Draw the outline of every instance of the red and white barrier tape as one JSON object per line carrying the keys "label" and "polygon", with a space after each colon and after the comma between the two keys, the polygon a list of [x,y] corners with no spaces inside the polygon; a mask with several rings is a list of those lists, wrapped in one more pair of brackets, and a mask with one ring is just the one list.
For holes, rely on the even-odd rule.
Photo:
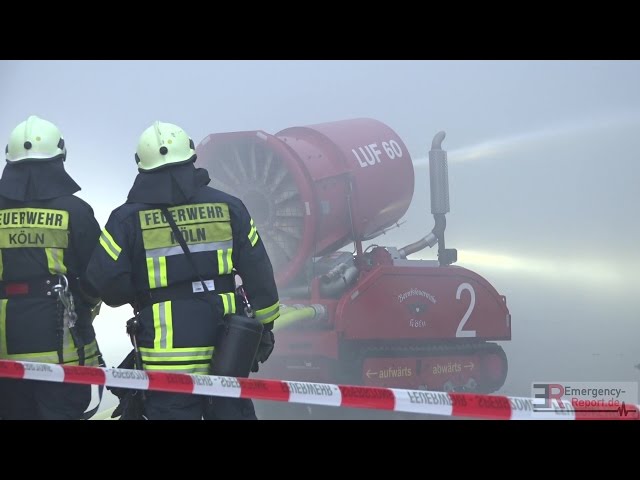
{"label": "red and white barrier tape", "polygon": [[640,420],[640,406],[632,404],[604,411],[601,407],[586,407],[577,411],[566,401],[561,407],[555,399],[550,403],[554,406],[544,410],[538,407],[541,401],[527,398],[463,393],[451,393],[376,387],[369,387],[286,381],[141,371],[113,368],[66,366],[42,363],[0,360],[0,377],[93,385],[227,397],[236,397],[338,407],[364,408],[445,416],[487,419],[534,420],[550,419],[567,420],[600,419],[610,420],[617,419]]}

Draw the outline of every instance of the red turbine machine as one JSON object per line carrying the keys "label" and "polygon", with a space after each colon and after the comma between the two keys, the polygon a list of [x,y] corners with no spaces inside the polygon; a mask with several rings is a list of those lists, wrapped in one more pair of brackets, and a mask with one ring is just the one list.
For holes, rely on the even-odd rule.
{"label": "red turbine machine", "polygon": [[[511,340],[510,314],[505,299],[479,274],[453,264],[457,259],[457,250],[444,248],[445,214],[449,212],[447,154],[441,147],[445,132],[435,135],[429,155],[431,210],[436,222],[432,231],[423,239],[403,247],[363,245],[397,224],[411,203],[414,187],[414,166],[406,146],[393,130],[375,119],[357,119],[284,129],[273,136],[261,131],[209,134],[197,148],[199,164],[208,168],[213,178],[212,185],[242,199],[251,213],[275,268],[283,314],[277,321],[276,349],[259,374],[264,378],[449,391],[493,392],[502,387],[507,375],[507,360],[502,348],[494,342]],[[409,255],[438,244],[438,260],[410,260]]]}

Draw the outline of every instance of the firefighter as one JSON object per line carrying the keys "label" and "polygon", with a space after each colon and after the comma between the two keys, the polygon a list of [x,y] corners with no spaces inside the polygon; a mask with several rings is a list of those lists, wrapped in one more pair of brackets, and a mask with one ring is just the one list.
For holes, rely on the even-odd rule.
{"label": "firefighter", "polygon": [[[99,366],[102,362],[92,322],[100,302],[97,292],[86,281],[85,273],[87,264],[100,236],[100,227],[90,206],[74,194],[81,189],[65,170],[66,148],[62,133],[52,122],[31,115],[11,132],[6,151],[6,164],[0,180],[0,359],[71,365]],[[3,399],[1,417],[7,419],[81,419],[91,400],[91,385],[69,384],[30,380],[0,379],[0,395]]]}
{"label": "firefighter", "polygon": [[[256,316],[263,323],[264,328],[253,371],[257,371],[257,363],[266,361],[274,347],[273,322],[279,315],[279,302],[271,262],[249,212],[239,199],[208,186],[210,179],[207,171],[194,165],[196,155],[193,141],[181,127],[167,123],[156,122],[140,136],[135,156],[138,172],[126,202],[112,212],[88,267],[88,275],[105,303],[113,307],[130,303],[139,319],[136,340],[144,370],[208,375],[216,341],[216,332],[224,315],[240,312],[241,304],[235,293],[235,273],[240,276]],[[147,419],[257,419],[251,399],[235,399],[148,391],[145,395],[144,412]],[[187,257],[162,211],[166,206],[188,247],[192,262]]]}

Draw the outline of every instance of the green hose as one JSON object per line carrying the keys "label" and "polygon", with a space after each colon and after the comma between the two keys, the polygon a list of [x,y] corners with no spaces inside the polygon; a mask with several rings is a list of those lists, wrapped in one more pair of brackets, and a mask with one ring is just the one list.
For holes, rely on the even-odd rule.
{"label": "green hose", "polygon": [[316,310],[312,307],[304,307],[300,308],[290,307],[282,307],[280,315],[276,320],[274,326],[274,331],[280,328],[285,327],[300,320],[311,319],[316,316]]}

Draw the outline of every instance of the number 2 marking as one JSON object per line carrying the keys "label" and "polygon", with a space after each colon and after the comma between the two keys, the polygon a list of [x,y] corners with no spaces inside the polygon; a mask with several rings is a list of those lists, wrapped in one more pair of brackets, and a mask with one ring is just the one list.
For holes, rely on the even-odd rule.
{"label": "number 2 marking", "polygon": [[472,337],[476,337],[476,330],[463,330],[463,329],[469,318],[474,308],[475,304],[475,292],[472,286],[468,283],[461,283],[458,288],[456,295],[456,299],[460,301],[461,295],[464,290],[468,290],[471,296],[471,300],[468,308],[458,326],[456,332],[456,337],[463,337],[467,338]]}

